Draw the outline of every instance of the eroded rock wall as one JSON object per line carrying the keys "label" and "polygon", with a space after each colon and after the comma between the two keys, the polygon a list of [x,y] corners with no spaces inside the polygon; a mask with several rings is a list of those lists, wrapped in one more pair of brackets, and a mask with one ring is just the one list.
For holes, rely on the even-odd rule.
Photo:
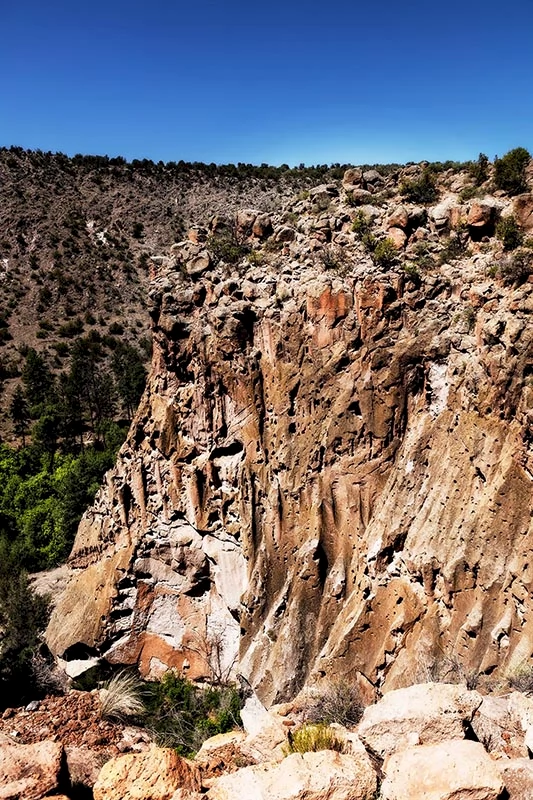
{"label": "eroded rock wall", "polygon": [[172,665],[195,677],[227,672],[234,664],[267,702],[281,701],[321,674],[354,674],[378,689],[407,685],[435,661],[450,656],[466,671],[503,672],[528,658],[533,650],[531,445],[533,284],[504,289],[477,263],[449,265],[420,279],[409,278],[400,270],[370,270],[364,258],[345,276],[285,259],[228,277],[206,268],[192,280],[170,261],[153,283],[154,357],[150,381],[128,439],[95,504],[82,521],[71,558],[76,573],[56,607],[47,638],[54,652],[70,659],[96,652],[118,663],[138,663],[145,674],[157,675]]}

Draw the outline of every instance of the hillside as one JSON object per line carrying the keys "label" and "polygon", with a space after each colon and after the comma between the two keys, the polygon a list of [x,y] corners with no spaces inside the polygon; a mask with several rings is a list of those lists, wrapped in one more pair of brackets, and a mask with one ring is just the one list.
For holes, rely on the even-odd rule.
{"label": "hillside", "polygon": [[171,243],[180,240],[192,222],[207,223],[215,214],[224,217],[244,205],[267,211],[277,210],[291,194],[313,186],[336,172],[326,167],[294,169],[246,165],[219,167],[213,165],[140,161],[129,163],[123,159],[94,156],[67,156],[12,147],[0,149],[0,183],[2,199],[0,210],[0,380],[4,378],[4,410],[0,417],[0,435],[12,441],[14,432],[5,415],[28,347],[37,349],[55,371],[66,369],[73,342],[84,335],[100,342],[109,357],[118,341],[134,343],[149,360],[150,323],[147,309],[149,284],[150,257],[166,251]]}

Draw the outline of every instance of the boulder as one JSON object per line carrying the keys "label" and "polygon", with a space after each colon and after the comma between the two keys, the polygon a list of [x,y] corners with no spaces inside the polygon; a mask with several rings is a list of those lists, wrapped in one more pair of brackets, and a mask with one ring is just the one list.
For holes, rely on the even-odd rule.
{"label": "boulder", "polygon": [[252,236],[252,233],[254,224],[259,212],[257,210],[249,209],[242,209],[237,212],[236,217],[236,227],[237,235],[239,238]]}
{"label": "boulder", "polygon": [[354,188],[351,192],[351,196],[353,203],[358,204],[371,203],[372,199],[372,193],[362,188]]}
{"label": "boulder", "polygon": [[500,772],[503,781],[508,794],[508,800],[533,800],[533,762],[527,758],[518,758],[514,759],[501,759],[495,763]]}
{"label": "boulder", "polygon": [[24,798],[24,800],[38,800],[60,789],[60,781],[63,762],[63,748],[61,744],[51,741],[42,741],[34,744],[20,745],[2,739],[0,743],[0,800],[15,800],[15,798]]}
{"label": "boulder", "polygon": [[290,242],[294,240],[296,235],[294,229],[288,226],[283,226],[278,228],[275,234],[275,238],[276,242],[283,243]]}
{"label": "boulder", "polygon": [[504,788],[503,780],[496,765],[487,754],[480,743],[466,740],[453,740],[430,745],[415,746],[394,754],[386,761],[384,767],[385,779],[382,785],[382,800],[497,800]]}
{"label": "boulder", "polygon": [[437,228],[444,228],[449,226],[452,208],[457,207],[457,202],[455,197],[447,197],[437,205],[430,209],[429,214],[434,223]]}
{"label": "boulder", "polygon": [[172,800],[177,790],[195,793],[201,789],[200,774],[197,766],[180,757],[173,749],[154,747],[143,753],[128,754],[111,759],[102,768],[93,789],[94,800]]}
{"label": "boulder", "polygon": [[409,220],[410,218],[408,209],[405,206],[401,205],[393,209],[387,220],[387,228],[397,228],[406,229],[409,225]]}
{"label": "boulder", "polygon": [[207,796],[211,800],[242,800],[246,798],[253,800],[327,800],[374,800],[377,784],[376,774],[366,753],[344,754],[331,751],[300,753],[292,754],[278,764],[267,763],[244,768],[230,775],[226,775],[214,781]]}
{"label": "boulder", "polygon": [[474,691],[469,691],[463,686],[453,684],[429,683],[415,685],[389,692],[376,704],[366,708],[358,730],[359,735],[366,746],[379,755],[383,756],[416,744],[429,744],[451,739],[464,739],[464,730],[482,701],[481,695]]}
{"label": "boulder", "polygon": [[343,176],[342,183],[344,190],[351,191],[355,187],[361,186],[363,179],[363,175],[362,170],[355,168],[351,168],[346,170]]}
{"label": "boulder", "polygon": [[370,170],[366,170],[363,174],[363,179],[366,184],[370,184],[375,185],[384,183],[384,178],[375,168]]}
{"label": "boulder", "polygon": [[513,209],[517,222],[524,231],[529,232],[533,230],[533,194],[527,193],[518,196],[514,198]]}
{"label": "boulder", "polygon": [[398,227],[392,227],[387,231],[387,236],[394,244],[397,249],[400,250],[404,248],[407,240],[407,235],[404,230]]}
{"label": "boulder", "polygon": [[493,223],[494,217],[494,210],[493,206],[483,203],[474,202],[470,207],[467,219],[467,223],[469,227],[485,227]]}
{"label": "boulder", "polygon": [[253,224],[252,231],[254,236],[261,239],[270,236],[272,232],[272,222],[271,217],[267,214],[258,214]]}
{"label": "boulder", "polygon": [[247,736],[241,747],[248,757],[258,762],[275,759],[281,757],[280,746],[286,741],[287,733],[279,718],[269,712],[255,695],[248,697],[241,712],[241,719]]}

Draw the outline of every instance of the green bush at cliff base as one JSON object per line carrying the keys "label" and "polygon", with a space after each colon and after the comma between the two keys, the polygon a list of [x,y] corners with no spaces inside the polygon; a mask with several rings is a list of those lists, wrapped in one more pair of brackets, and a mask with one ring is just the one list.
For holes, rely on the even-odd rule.
{"label": "green bush at cliff base", "polygon": [[217,734],[224,733],[241,726],[240,710],[243,704],[237,690],[230,686],[199,686],[169,670],[159,682],[147,684],[145,703],[147,711],[143,721],[145,725],[151,732],[157,744],[161,746],[174,748],[180,755],[189,757],[195,754],[205,740]]}

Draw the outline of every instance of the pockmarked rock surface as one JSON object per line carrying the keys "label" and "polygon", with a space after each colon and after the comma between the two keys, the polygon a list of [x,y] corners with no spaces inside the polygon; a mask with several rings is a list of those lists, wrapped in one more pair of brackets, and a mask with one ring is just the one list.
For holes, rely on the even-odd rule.
{"label": "pockmarked rock surface", "polygon": [[13,800],[18,797],[27,800],[38,800],[60,789],[60,785],[63,760],[63,747],[58,743],[50,741],[42,741],[34,744],[22,745],[9,742],[3,737],[0,741],[0,800]]}
{"label": "pockmarked rock surface", "polygon": [[369,749],[382,757],[412,745],[434,743],[447,740],[464,738],[466,726],[471,722],[475,711],[482,703],[482,696],[459,685],[436,683],[428,683],[388,692],[379,702],[366,708],[358,729],[358,735]]}
{"label": "pockmarked rock surface", "polygon": [[480,743],[466,740],[457,740],[431,745],[424,745],[413,747],[391,756],[384,764],[385,777],[381,789],[381,795],[384,800],[497,800],[501,795],[504,785],[497,766],[489,757]]}
{"label": "pockmarked rock surface", "polygon": [[94,800],[171,800],[176,792],[181,792],[185,799],[188,793],[198,793],[201,787],[199,772],[197,767],[179,756],[174,750],[154,746],[144,753],[129,754],[109,760],[103,767],[93,788]]}
{"label": "pockmarked rock surface", "polygon": [[323,751],[315,753],[292,754],[278,764],[261,764],[248,767],[214,780],[207,795],[210,800],[239,800],[246,797],[256,800],[298,800],[304,796],[307,800],[374,800],[377,784],[376,774],[367,755],[359,753],[355,755],[343,754],[330,751]]}
{"label": "pockmarked rock surface", "polygon": [[[381,691],[411,684],[449,655],[467,674],[504,675],[533,654],[533,492],[533,386],[532,282],[498,278],[493,265],[514,266],[490,227],[512,201],[485,197],[475,201],[492,210],[490,226],[450,229],[472,209],[444,185],[437,205],[409,215],[404,251],[389,264],[375,264],[354,224],[360,209],[377,237],[385,237],[390,214],[404,201],[398,194],[388,204],[375,196],[381,185],[353,172],[345,184],[369,193],[368,204],[357,209],[341,183],[324,185],[271,218],[272,234],[264,245],[250,214],[245,217],[251,251],[236,264],[208,264],[189,276],[173,255],[159,261],[151,292],[154,345],[151,378],[127,439],[93,506],[81,522],[71,558],[72,579],[58,601],[46,636],[52,651],[68,660],[103,656],[112,663],[138,664],[143,674],[156,677],[172,666],[195,678],[241,672],[266,705],[287,699],[320,676],[357,674]],[[420,172],[409,167],[384,186],[388,192]]]}

